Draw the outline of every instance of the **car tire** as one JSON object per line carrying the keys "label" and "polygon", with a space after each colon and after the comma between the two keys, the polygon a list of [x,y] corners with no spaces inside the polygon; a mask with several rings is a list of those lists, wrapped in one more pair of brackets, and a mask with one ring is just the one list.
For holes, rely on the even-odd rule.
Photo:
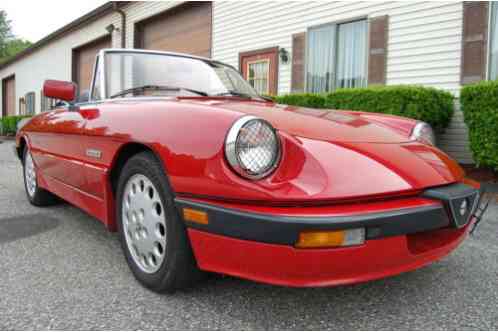
{"label": "car tire", "polygon": [[175,206],[173,193],[161,164],[153,154],[148,152],[143,152],[134,156],[127,161],[120,174],[118,181],[116,200],[116,215],[119,237],[126,260],[136,279],[146,287],[156,292],[163,293],[171,293],[177,290],[189,287],[202,278],[203,274],[198,268],[187,235],[186,228],[181,219]]}
{"label": "car tire", "polygon": [[54,195],[46,190],[38,186],[38,182],[37,171],[32,158],[31,153],[28,147],[25,147],[23,154],[23,173],[24,183],[26,194],[30,203],[35,206],[41,207],[53,205],[58,202],[58,198]]}

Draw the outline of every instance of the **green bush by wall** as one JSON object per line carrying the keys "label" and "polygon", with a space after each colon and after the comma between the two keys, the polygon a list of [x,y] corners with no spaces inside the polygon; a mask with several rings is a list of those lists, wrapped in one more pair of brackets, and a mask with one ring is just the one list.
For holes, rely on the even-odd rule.
{"label": "green bush by wall", "polygon": [[11,135],[15,135],[16,133],[17,127],[17,123],[22,119],[30,117],[31,116],[8,116],[0,118],[0,135],[10,136]]}
{"label": "green bush by wall", "polygon": [[272,97],[277,103],[315,108],[323,108],[364,111],[389,114],[403,116],[423,121],[432,125],[435,130],[440,130],[447,127],[451,119],[454,110],[453,97],[451,93],[433,88],[418,86],[401,85],[397,86],[382,86],[365,88],[345,89],[340,89],[328,94],[295,94]]}
{"label": "green bush by wall", "polygon": [[474,159],[478,165],[492,168],[498,172],[498,81],[484,81],[476,84],[463,87],[461,91],[461,95],[460,99],[465,121],[469,129],[470,146],[473,153]]}

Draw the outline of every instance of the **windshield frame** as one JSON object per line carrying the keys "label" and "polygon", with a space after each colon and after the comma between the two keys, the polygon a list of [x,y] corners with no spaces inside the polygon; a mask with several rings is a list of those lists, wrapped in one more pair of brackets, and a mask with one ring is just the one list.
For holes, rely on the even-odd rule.
{"label": "windshield frame", "polygon": [[[99,51],[96,57],[94,65],[91,84],[89,94],[89,102],[99,102],[110,99],[107,95],[107,90],[105,66],[105,57],[107,54],[116,53],[137,54],[162,55],[174,57],[188,58],[198,60],[228,67],[241,75],[241,78],[245,80],[239,70],[233,66],[219,61],[197,56],[181,53],[159,51],[138,49],[117,49],[109,48],[107,49],[103,49]],[[95,79],[98,71],[100,71],[99,80],[100,87],[99,90],[99,99],[95,99],[94,96]],[[254,90],[255,94],[260,98],[265,99],[261,96]],[[148,98],[141,96],[135,96],[131,98]]]}

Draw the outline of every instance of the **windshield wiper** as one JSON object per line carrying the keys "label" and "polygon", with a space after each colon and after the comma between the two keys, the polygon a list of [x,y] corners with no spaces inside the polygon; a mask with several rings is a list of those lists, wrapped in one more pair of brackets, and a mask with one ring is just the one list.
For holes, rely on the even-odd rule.
{"label": "windshield wiper", "polygon": [[257,96],[253,96],[249,94],[240,92],[234,90],[230,90],[228,91],[216,94],[213,96],[234,96],[251,99],[253,100],[256,99],[267,101],[272,101],[270,102],[274,101],[270,98],[258,95]]}
{"label": "windshield wiper", "polygon": [[249,94],[240,92],[233,90],[228,90],[228,91],[220,93],[215,94],[214,96],[235,96],[239,97],[248,98],[252,99],[254,97]]}
{"label": "windshield wiper", "polygon": [[164,91],[179,91],[183,90],[186,91],[203,96],[207,96],[209,95],[205,92],[192,89],[180,87],[171,86],[151,85],[143,85],[145,86],[133,87],[135,88],[126,89],[115,94],[110,96],[111,99],[117,97],[136,92],[142,92],[147,90]]}

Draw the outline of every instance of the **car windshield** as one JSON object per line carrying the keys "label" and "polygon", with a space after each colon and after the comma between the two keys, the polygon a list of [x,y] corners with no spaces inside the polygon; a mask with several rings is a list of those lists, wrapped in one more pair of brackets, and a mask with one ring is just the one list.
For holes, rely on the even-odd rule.
{"label": "car windshield", "polygon": [[217,62],[174,55],[155,53],[125,52],[105,52],[106,98],[137,96],[200,96],[229,95],[251,98],[259,98],[257,92],[242,78],[238,72],[231,67]]}

